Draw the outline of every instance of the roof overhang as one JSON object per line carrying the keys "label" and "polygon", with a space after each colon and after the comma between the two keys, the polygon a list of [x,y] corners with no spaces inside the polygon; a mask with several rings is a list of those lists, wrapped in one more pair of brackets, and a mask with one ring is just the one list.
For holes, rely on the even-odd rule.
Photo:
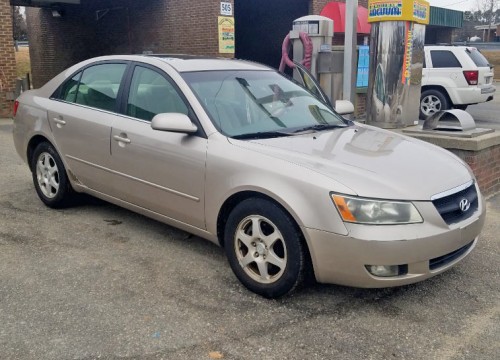
{"label": "roof overhang", "polygon": [[475,29],[478,30],[485,30],[492,29],[496,30],[496,29],[498,25],[499,27],[500,23],[496,23],[498,24],[483,25],[475,26]]}
{"label": "roof overhang", "polygon": [[[452,28],[461,28],[463,25],[463,12],[454,10],[430,6],[430,19],[429,26],[435,26],[441,28],[445,27]],[[332,1],[327,4],[319,14],[334,20],[334,33],[345,33],[346,4],[342,2]],[[358,6],[357,17],[357,34],[370,34],[371,25],[368,22],[368,10],[362,6]]]}
{"label": "roof overhang", "polygon": [[81,2],[81,0],[10,0],[10,5],[13,6],[37,7],[53,7],[54,5],[61,4],[68,4],[79,5]]}
{"label": "roof overhang", "polygon": [[[345,33],[345,29],[346,7],[345,3],[337,2],[329,2],[323,9],[319,15],[327,17],[334,21],[334,33]],[[357,34],[370,34],[371,25],[368,22],[368,10],[364,7],[359,5],[357,12]]]}

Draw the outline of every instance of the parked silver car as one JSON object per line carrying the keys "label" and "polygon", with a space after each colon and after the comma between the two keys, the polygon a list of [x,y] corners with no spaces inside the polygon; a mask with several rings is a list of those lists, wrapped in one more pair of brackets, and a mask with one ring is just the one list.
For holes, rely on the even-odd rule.
{"label": "parked silver car", "polygon": [[23,93],[15,105],[14,139],[17,151],[31,168],[35,188],[41,200],[50,207],[68,206],[76,192],[87,193],[195,234],[223,246],[235,275],[248,289],[267,297],[279,297],[291,291],[312,273],[319,282],[362,287],[389,287],[417,282],[445,271],[467,256],[475,246],[485,218],[485,206],[472,172],[461,160],[443,149],[391,132],[347,121],[311,91],[311,79],[304,80],[309,90],[265,66],[237,60],[136,56],[108,56],[85,61],[68,69],[39,89]]}

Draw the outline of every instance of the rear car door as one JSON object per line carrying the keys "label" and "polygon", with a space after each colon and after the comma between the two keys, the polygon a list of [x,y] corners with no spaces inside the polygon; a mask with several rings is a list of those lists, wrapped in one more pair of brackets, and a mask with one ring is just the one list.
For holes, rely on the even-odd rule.
{"label": "rear car door", "polygon": [[109,171],[110,163],[110,135],[112,124],[117,117],[116,113],[118,106],[117,99],[127,66],[125,62],[99,63],[86,67],[64,83],[54,95],[48,109],[48,115],[50,124],[58,150],[67,163],[68,168],[80,183],[92,189],[107,193],[112,186],[112,176]]}
{"label": "rear car door", "polygon": [[116,197],[133,204],[199,228],[205,228],[204,211],[204,187],[207,140],[203,133],[187,134],[153,130],[151,126],[152,117],[160,113],[182,113],[188,115],[196,124],[196,118],[188,103],[170,78],[163,72],[147,65],[136,65],[130,78],[124,96],[123,116],[113,124],[111,135],[111,155]]}
{"label": "rear car door", "polygon": [[447,88],[467,87],[468,84],[462,74],[462,65],[458,58],[455,55],[452,50],[431,50],[430,53],[431,67],[426,68],[426,76],[430,79],[437,77],[443,79],[448,79],[450,80],[445,82]]}

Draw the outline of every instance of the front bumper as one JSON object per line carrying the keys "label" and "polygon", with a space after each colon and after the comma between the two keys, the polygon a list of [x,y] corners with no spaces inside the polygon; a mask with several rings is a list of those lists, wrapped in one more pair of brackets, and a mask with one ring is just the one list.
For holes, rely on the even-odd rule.
{"label": "front bumper", "polygon": [[[316,278],[318,282],[368,288],[376,288],[398,286],[413,283],[429,278],[445,271],[459,262],[469,254],[475,246],[480,232],[484,224],[485,216],[484,204],[482,200],[479,208],[471,217],[458,224],[446,225],[434,208],[435,216],[421,224],[416,224],[385,226],[373,226],[354,224],[346,224],[349,234],[345,236],[309,228],[302,228],[309,246]],[[366,269],[365,265],[407,265],[407,274],[391,277],[379,277],[371,275]],[[428,202],[418,204],[419,212],[428,214],[433,212],[433,204]],[[449,254],[451,257],[442,257]]]}

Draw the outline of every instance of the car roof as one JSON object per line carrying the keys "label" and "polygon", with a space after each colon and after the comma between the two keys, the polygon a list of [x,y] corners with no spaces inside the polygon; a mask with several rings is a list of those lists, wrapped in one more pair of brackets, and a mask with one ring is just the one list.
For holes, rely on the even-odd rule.
{"label": "car roof", "polygon": [[264,65],[248,61],[224,58],[219,58],[188,55],[149,55],[147,56],[156,58],[168,64],[179,72],[205,71],[228,70],[272,70]]}
{"label": "car roof", "polygon": [[250,61],[227,58],[220,58],[204,56],[177,54],[143,54],[139,55],[110,55],[93,58],[84,61],[70,68],[72,72],[80,67],[101,61],[108,61],[112,60],[125,61],[134,61],[148,63],[152,65],[159,65],[159,63],[164,63],[169,65],[178,72],[212,71],[225,70],[255,70],[272,71],[276,70],[264,65]]}
{"label": "car roof", "polygon": [[93,62],[105,60],[115,60],[136,61],[154,64],[158,64],[158,61],[168,64],[178,72],[203,71],[224,70],[265,70],[272,71],[273,69],[258,63],[250,61],[226,58],[220,58],[208,56],[177,54],[145,54],[143,55],[113,55],[103,56],[87,60],[86,65]]}
{"label": "car roof", "polygon": [[460,50],[462,49],[477,50],[477,48],[473,46],[456,45],[442,44],[440,45],[424,45],[425,49],[436,50],[440,50],[444,49],[449,50],[455,49]]}

